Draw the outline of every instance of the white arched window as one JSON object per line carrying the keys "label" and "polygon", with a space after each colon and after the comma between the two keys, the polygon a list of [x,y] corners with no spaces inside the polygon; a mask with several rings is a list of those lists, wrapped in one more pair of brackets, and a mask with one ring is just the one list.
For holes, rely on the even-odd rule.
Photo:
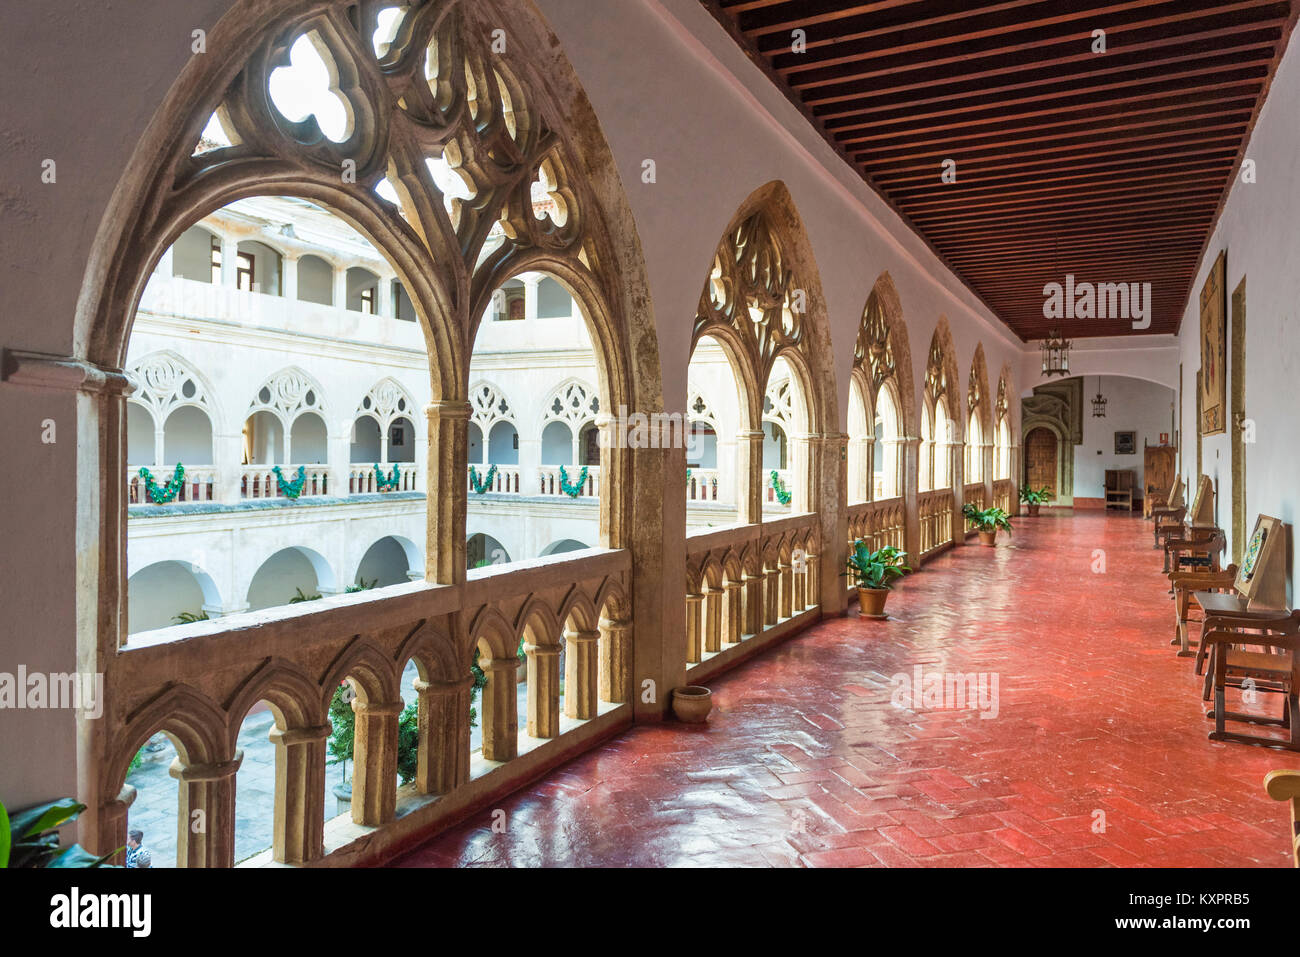
{"label": "white arched window", "polygon": [[901,458],[899,454],[901,438],[900,416],[891,381],[881,385],[876,398],[873,488],[873,498],[877,500],[896,497],[901,494]]}
{"label": "white arched window", "polygon": [[144,466],[209,465],[214,463],[212,409],[209,389],[198,373],[176,354],[165,352],[146,356],[128,368],[127,375],[138,387],[128,402],[128,457],[131,464]]}
{"label": "white arched window", "polygon": [[973,410],[969,417],[965,450],[965,482],[971,484],[983,481],[983,444],[982,427],[979,419],[978,410]]}

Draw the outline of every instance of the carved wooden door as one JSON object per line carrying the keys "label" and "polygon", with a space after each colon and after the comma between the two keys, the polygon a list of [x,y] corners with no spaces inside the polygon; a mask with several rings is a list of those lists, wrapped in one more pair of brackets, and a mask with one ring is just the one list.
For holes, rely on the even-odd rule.
{"label": "carved wooden door", "polygon": [[1057,479],[1058,444],[1056,435],[1048,429],[1036,428],[1029,433],[1025,440],[1026,486],[1036,490],[1045,486],[1054,492],[1058,492]]}

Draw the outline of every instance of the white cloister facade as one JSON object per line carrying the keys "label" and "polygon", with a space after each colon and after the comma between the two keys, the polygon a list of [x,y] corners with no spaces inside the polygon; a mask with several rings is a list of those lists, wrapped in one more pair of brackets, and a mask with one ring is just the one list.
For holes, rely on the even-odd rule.
{"label": "white cloister facade", "polygon": [[[212,618],[284,604],[297,594],[333,595],[360,585],[383,587],[423,577],[426,504],[424,410],[431,400],[424,338],[401,280],[374,247],[333,214],[303,200],[258,196],[223,207],[186,231],[159,261],[141,300],[132,329],[126,372],[138,388],[128,401],[129,627],[133,633],[167,627],[184,613]],[[598,541],[600,469],[597,420],[601,417],[590,333],[574,298],[550,275],[528,271],[503,284],[486,312],[475,343],[469,447],[471,564],[512,562],[590,546]],[[162,489],[182,465],[184,479],[171,500],[155,502],[141,469]],[[302,488],[291,497],[301,467]]]}

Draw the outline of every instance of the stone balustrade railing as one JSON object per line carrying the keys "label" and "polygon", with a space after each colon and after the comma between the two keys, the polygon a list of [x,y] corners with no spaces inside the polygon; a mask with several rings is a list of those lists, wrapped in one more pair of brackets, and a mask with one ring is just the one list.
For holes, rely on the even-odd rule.
{"label": "stone balustrade railing", "polygon": [[921,558],[924,559],[953,543],[954,511],[954,500],[951,488],[919,493],[918,498],[918,506]]}
{"label": "stone balustrade railing", "polygon": [[[243,466],[240,481],[240,497],[244,499],[285,498],[272,465]],[[326,464],[303,465],[304,478],[299,497],[320,496],[334,494],[329,468]],[[286,484],[297,480],[299,465],[280,465],[280,474]]]}
{"label": "stone balustrade railing", "polygon": [[[773,481],[771,469],[764,469],[763,490],[763,508],[770,511],[775,510],[788,509],[793,506],[789,503],[785,504],[781,503],[777,490]],[[791,484],[791,471],[787,469],[776,470],[780,487],[792,495],[793,491]]]}
{"label": "stone balustrade railing", "polygon": [[[366,464],[354,463],[349,467],[348,494],[368,494],[389,491],[416,491],[418,472],[416,463],[379,463],[383,476],[382,484],[375,470],[375,463]],[[395,488],[386,486],[392,480],[395,467],[397,471]],[[288,478],[292,478],[294,474],[282,469]]]}
{"label": "stone balustrade railing", "polygon": [[[473,463],[474,473],[469,476],[468,488],[471,495],[476,494],[524,494],[521,479],[521,469],[515,465],[486,465]],[[475,477],[483,489],[481,493],[474,487]]]}
{"label": "stone balustrade railing", "polygon": [[[600,492],[600,466],[564,466],[564,478],[571,487],[577,487],[577,495],[571,495],[564,490],[559,466],[540,466],[539,471],[539,489],[537,493],[544,496],[559,496],[577,498],[597,498]],[[585,479],[583,475],[583,468],[587,469]]]}
{"label": "stone balustrade railing", "polygon": [[897,497],[848,506],[849,547],[859,539],[866,541],[873,551],[888,545],[902,550],[906,549],[906,514],[903,498]]}
{"label": "stone balustrade railing", "polygon": [[994,482],[994,506],[1002,509],[1010,514],[1014,514],[1016,504],[1014,500],[1014,483],[1009,479],[1001,479]]}
{"label": "stone balustrade railing", "polygon": [[[981,483],[968,483],[963,488],[963,503],[972,505],[981,510],[988,507],[986,503],[985,486]],[[978,530],[963,519],[961,523],[964,529],[964,537],[970,537],[976,534]]]}
{"label": "stone balustrade railing", "polygon": [[695,468],[688,470],[687,487],[687,502],[719,502],[719,471],[715,469],[708,469]]}
{"label": "stone balustrade railing", "polygon": [[817,515],[801,514],[761,524],[689,531],[687,539],[687,584],[686,599],[688,675],[702,664],[819,606],[818,576],[820,541]]}
{"label": "stone balustrade railing", "polygon": [[[128,810],[136,791],[124,783],[132,757],[155,733],[166,732],[177,743],[178,819],[205,821],[204,828],[181,827],[179,866],[232,866],[238,801],[236,774],[243,756],[235,745],[243,719],[259,701],[271,704],[276,766],[273,847],[246,864],[306,864],[328,854],[339,864],[366,863],[492,794],[504,793],[631,722],[630,554],[624,550],[590,549],[517,564],[472,570],[462,585],[406,584],[135,634],[110,662],[131,678],[114,682],[98,731],[96,843],[112,849],[125,843]],[[351,813],[329,819],[325,782],[330,703],[345,681],[356,694]],[[413,660],[418,670],[418,769],[412,783],[399,788],[396,770],[402,672]],[[521,642],[527,666],[526,715],[518,714],[518,650]],[[482,727],[482,751],[470,753],[471,705]],[[471,667],[476,659],[486,679],[476,698]]]}
{"label": "stone balustrade railing", "polygon": [[[173,502],[207,502],[215,500],[218,483],[218,469],[209,465],[184,465],[184,481]],[[128,466],[126,476],[128,505],[148,504],[152,501],[147,494],[146,481],[140,475],[141,466]],[[142,466],[148,469],[158,487],[163,488],[175,475],[175,464],[168,466]]]}

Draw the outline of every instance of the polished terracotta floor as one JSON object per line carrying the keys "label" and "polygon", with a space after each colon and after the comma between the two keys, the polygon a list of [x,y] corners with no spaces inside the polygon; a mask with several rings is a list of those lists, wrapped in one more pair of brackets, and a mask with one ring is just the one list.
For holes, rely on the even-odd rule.
{"label": "polished terracotta floor", "polygon": [[[1171,650],[1172,606],[1146,524],[1135,518],[1087,513],[1017,521],[1015,536],[995,549],[959,546],[906,581],[890,598],[890,622],[831,619],[714,682],[715,711],[707,726],[640,726],[503,801],[507,828],[493,834],[488,810],[396,861],[399,866],[608,865],[679,866],[1289,866],[1287,809],[1266,796],[1260,782],[1272,767],[1300,767],[1298,755],[1278,750],[1209,742],[1193,665]],[[917,664],[928,671],[997,674],[997,709],[903,710],[891,703],[897,673],[912,675]],[[1094,572],[1098,549],[1104,550],[1105,572]],[[1263,707],[1277,709],[1276,696],[1263,696]]]}

